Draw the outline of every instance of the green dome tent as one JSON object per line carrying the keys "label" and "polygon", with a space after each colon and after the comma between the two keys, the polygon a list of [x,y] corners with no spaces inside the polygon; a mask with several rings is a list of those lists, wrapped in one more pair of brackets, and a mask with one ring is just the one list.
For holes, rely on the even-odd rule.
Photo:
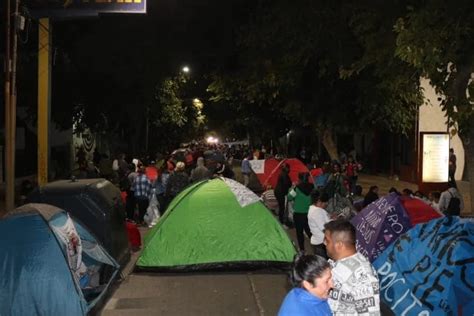
{"label": "green dome tent", "polygon": [[137,263],[138,270],[146,270],[193,271],[198,270],[252,268],[289,268],[296,252],[295,248],[288,236],[277,221],[260,201],[258,196],[236,181],[225,178],[217,178],[197,183],[187,188],[177,196],[170,204],[165,214],[154,228],[146,235],[143,251]]}

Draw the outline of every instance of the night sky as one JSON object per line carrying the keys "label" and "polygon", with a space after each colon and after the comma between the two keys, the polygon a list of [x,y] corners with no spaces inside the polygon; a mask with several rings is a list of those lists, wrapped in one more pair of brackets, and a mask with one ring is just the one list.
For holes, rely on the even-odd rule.
{"label": "night sky", "polygon": [[[235,32],[241,22],[245,21],[248,8],[243,0],[221,1],[164,0],[166,1],[148,1],[148,11],[147,15],[139,14],[126,14],[102,15],[98,18],[59,22],[55,22],[55,46],[71,55],[76,55],[74,63],[81,63],[81,57],[77,53],[87,46],[91,49],[100,50],[96,61],[107,64],[107,57],[115,58],[121,54],[133,56],[127,65],[140,67],[142,62],[153,62],[154,66],[166,73],[171,74],[179,69],[185,64],[189,65],[196,75],[205,73],[212,69],[226,64],[232,55],[235,42]],[[154,55],[152,59],[148,59],[144,56]]]}

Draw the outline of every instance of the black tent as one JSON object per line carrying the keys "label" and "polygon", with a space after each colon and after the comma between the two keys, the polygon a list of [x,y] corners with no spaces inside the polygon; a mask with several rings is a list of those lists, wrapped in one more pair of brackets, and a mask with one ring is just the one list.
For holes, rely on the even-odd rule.
{"label": "black tent", "polygon": [[44,203],[54,205],[63,209],[68,212],[77,219],[90,230],[112,256],[123,268],[130,259],[130,253],[127,235],[125,227],[125,213],[124,206],[122,202],[119,189],[110,182],[104,179],[83,179],[79,180],[62,180],[50,183],[32,192],[28,198],[29,202]]}

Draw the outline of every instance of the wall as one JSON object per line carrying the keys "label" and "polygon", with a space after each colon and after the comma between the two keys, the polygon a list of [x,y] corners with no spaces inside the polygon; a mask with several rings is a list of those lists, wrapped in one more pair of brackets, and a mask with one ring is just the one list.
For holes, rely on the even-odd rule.
{"label": "wall", "polygon": [[[419,132],[444,132],[448,131],[446,121],[445,113],[440,106],[439,95],[437,95],[434,89],[430,84],[428,79],[423,78],[420,80],[423,91],[425,100],[425,104],[420,107],[419,114]],[[463,174],[465,163],[465,157],[464,148],[461,140],[457,134],[452,137],[452,128],[450,131],[451,138],[450,147],[453,148],[457,158],[457,167],[455,177],[456,180],[461,180]]]}

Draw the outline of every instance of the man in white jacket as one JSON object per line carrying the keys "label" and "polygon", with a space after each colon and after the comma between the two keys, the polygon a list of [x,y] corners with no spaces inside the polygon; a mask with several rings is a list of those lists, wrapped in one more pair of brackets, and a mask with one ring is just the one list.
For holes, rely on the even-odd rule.
{"label": "man in white jacket", "polygon": [[376,272],[366,257],[356,251],[355,243],[356,239],[355,229],[348,220],[339,219],[330,222],[325,225],[325,236],[324,240],[332,269],[332,273],[334,285],[331,291],[328,301],[334,316],[362,315],[367,316],[377,316],[381,315],[380,308],[380,299],[379,280]]}

